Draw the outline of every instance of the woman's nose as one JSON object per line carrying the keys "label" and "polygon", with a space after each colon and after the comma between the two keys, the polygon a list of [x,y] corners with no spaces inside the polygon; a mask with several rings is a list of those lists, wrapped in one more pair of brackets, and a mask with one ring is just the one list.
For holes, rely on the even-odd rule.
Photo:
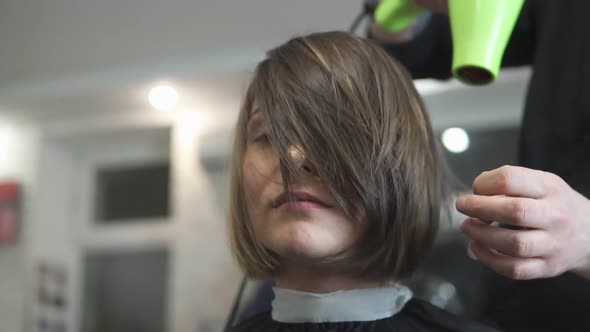
{"label": "woman's nose", "polygon": [[290,157],[292,162],[295,169],[313,176],[317,176],[317,170],[309,160],[306,155],[302,147],[298,145],[292,145],[288,150],[289,157]]}

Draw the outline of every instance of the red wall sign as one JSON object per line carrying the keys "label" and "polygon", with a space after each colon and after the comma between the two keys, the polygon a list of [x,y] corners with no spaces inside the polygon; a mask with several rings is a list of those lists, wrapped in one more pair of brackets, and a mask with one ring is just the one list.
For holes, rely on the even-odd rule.
{"label": "red wall sign", "polygon": [[0,244],[16,243],[17,237],[19,213],[19,203],[20,187],[18,183],[14,182],[0,182]]}

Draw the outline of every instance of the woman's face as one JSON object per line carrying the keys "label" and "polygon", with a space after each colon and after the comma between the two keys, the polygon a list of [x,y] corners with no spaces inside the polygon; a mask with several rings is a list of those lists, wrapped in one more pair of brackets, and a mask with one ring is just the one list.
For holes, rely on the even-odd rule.
{"label": "woman's face", "polygon": [[261,113],[255,110],[251,114],[247,129],[247,140],[243,164],[243,183],[247,207],[254,234],[264,247],[276,253],[283,259],[306,263],[319,262],[352,249],[366,227],[367,221],[361,216],[356,220],[350,219],[336,203],[333,197],[317,176],[314,168],[305,157],[305,153],[297,146],[290,147],[288,153],[299,172],[292,175],[292,188],[294,200],[285,195],[278,156],[267,139],[268,129]]}

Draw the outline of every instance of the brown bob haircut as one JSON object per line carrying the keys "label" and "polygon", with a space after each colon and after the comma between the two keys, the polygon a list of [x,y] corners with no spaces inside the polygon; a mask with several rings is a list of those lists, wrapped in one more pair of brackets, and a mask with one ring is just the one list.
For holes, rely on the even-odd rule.
{"label": "brown bob haircut", "polygon": [[381,48],[370,41],[345,32],[326,32],[292,39],[267,53],[267,58],[257,66],[238,117],[230,175],[230,195],[229,220],[232,249],[239,263],[248,276],[255,278],[268,278],[273,276],[278,266],[277,255],[263,247],[254,236],[244,198],[242,172],[249,116],[255,100],[268,126],[269,138],[280,160],[285,190],[290,192],[293,169],[287,153],[289,147],[296,143],[303,148],[306,157],[314,166],[320,179],[348,215],[353,217],[360,202],[369,222],[368,228],[359,241],[353,257],[339,257],[360,274],[389,279],[403,279],[416,270],[430,251],[442,217],[448,214],[450,192],[448,172],[433,133],[428,115],[411,79],[402,66]]}

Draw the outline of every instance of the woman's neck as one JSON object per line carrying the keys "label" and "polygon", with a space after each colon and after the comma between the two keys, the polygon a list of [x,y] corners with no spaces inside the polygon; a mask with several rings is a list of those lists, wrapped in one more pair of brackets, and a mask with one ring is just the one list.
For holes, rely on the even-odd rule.
{"label": "woman's neck", "polygon": [[339,270],[314,267],[308,264],[294,263],[283,264],[276,278],[276,285],[281,288],[313,293],[329,293],[341,290],[345,290],[378,287],[386,282],[375,278],[366,278],[344,273]]}

